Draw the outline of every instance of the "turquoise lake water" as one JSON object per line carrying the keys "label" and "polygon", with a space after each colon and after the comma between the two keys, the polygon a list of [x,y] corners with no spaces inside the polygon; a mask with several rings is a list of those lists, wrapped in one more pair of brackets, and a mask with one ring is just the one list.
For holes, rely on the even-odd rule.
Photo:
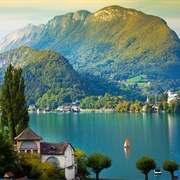
{"label": "turquoise lake water", "polygon": [[[79,148],[88,155],[95,152],[100,152],[110,157],[112,161],[112,165],[110,168],[103,170],[100,174],[100,178],[113,179],[120,179],[122,178],[130,180],[143,180],[144,176],[136,167],[137,160],[143,156],[151,156],[156,162],[157,166],[161,167],[162,175],[155,177],[152,170],[149,174],[149,180],[166,180],[170,179],[170,173],[162,169],[162,163],[166,160],[174,160],[180,164],[180,114],[168,114],[164,113],[160,114],[156,113],[151,114],[133,113],[123,113],[119,114],[113,113],[81,113],[57,114],[30,114],[30,128],[38,134],[43,137],[42,141],[51,142],[60,142],[68,140],[75,148]],[[123,146],[126,138],[129,139],[131,146],[129,154],[125,153]],[[90,177],[96,177],[93,172]],[[179,175],[180,171],[178,171]]]}

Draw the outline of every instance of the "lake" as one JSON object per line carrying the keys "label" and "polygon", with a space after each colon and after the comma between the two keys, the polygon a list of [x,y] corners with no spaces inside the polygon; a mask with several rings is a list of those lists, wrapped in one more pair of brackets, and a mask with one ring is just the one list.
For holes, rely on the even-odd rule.
{"label": "lake", "polygon": [[[154,176],[153,170],[149,172],[149,180],[166,180],[170,179],[170,173],[162,169],[162,163],[166,160],[174,160],[180,164],[180,114],[156,113],[149,114],[141,113],[82,113],[74,113],[65,114],[67,113],[58,114],[54,113],[50,114],[30,114],[30,128],[38,134],[43,137],[42,141],[51,142],[64,142],[67,140],[76,148],[82,149],[88,155],[95,152],[99,152],[104,154],[111,158],[112,162],[112,166],[110,168],[103,170],[100,174],[100,178],[122,179],[121,178],[132,180],[139,180],[144,179],[144,175],[136,168],[136,161],[143,156],[151,156],[156,162],[157,166],[161,167],[162,175],[158,176]],[[130,140],[131,147],[129,152],[125,153],[123,146],[126,138]],[[93,172],[90,177],[96,177]]]}

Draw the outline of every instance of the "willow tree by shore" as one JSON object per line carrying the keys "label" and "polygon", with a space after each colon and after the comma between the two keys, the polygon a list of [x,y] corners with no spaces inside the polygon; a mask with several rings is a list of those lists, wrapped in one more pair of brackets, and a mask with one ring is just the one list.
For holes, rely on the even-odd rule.
{"label": "willow tree by shore", "polygon": [[29,119],[28,110],[26,105],[25,90],[25,84],[24,79],[22,76],[22,68],[18,67],[18,68],[13,67],[12,63],[7,67],[4,78],[4,82],[2,86],[0,103],[1,105],[1,109],[2,113],[1,118],[1,130],[6,137],[10,142],[13,142],[14,138],[28,126]]}

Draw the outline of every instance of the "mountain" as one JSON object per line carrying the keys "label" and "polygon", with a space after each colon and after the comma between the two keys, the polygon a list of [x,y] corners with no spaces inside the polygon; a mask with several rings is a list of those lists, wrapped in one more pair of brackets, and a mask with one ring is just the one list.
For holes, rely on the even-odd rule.
{"label": "mountain", "polygon": [[69,13],[64,15],[56,16],[45,25],[35,26],[31,24],[8,35],[4,39],[0,44],[0,50],[1,52],[24,45],[39,49],[49,49],[60,53],[69,60],[70,64],[83,76],[90,77],[103,81],[116,83],[117,85],[121,82],[133,77],[145,75],[151,84],[149,91],[162,91],[168,88],[173,87],[180,90],[180,40],[174,31],[169,28],[164,20],[158,17],[146,14],[142,12],[117,6],[108,6],[94,13],[91,13],[85,10],[78,11],[74,13]]}
{"label": "mountain", "polygon": [[0,54],[0,58],[2,63],[0,64],[2,75],[3,74],[2,70],[6,68],[1,67],[5,66],[4,62],[11,63],[15,66],[21,66],[23,69],[23,75],[25,79],[26,87],[26,95],[28,100],[28,104],[36,103],[42,107],[46,107],[48,106],[53,107],[57,107],[57,106],[65,103],[69,103],[86,96],[94,92],[87,81],[82,78],[72,67],[69,63],[69,61],[61,55],[51,50],[40,50],[34,49],[27,47],[22,47],[9,51]]}
{"label": "mountain", "polygon": [[90,77],[86,78],[81,75],[75,71],[67,59],[60,54],[55,52],[51,50],[38,50],[33,48],[22,46],[22,47],[1,53],[0,54],[0,80],[2,85],[5,71],[9,63],[16,67],[22,67],[23,71],[23,77],[25,78],[26,90],[26,96],[28,103],[28,105],[32,104],[36,104],[42,108],[48,108],[46,107],[56,108],[61,105],[66,105],[86,97],[96,95],[103,95],[108,92],[114,95],[119,95],[119,93],[126,95],[127,94],[131,95],[131,92],[121,89],[114,84],[97,80]]}

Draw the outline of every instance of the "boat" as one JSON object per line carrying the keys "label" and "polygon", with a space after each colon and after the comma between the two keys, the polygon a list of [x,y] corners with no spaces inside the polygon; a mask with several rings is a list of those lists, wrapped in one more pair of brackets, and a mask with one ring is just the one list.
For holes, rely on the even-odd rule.
{"label": "boat", "polygon": [[162,173],[159,167],[156,167],[154,170],[154,174],[157,175],[161,175]]}
{"label": "boat", "polygon": [[173,175],[173,179],[178,179],[178,172],[174,172]]}
{"label": "boat", "polygon": [[130,148],[130,143],[128,139],[126,138],[124,145],[124,148]]}

